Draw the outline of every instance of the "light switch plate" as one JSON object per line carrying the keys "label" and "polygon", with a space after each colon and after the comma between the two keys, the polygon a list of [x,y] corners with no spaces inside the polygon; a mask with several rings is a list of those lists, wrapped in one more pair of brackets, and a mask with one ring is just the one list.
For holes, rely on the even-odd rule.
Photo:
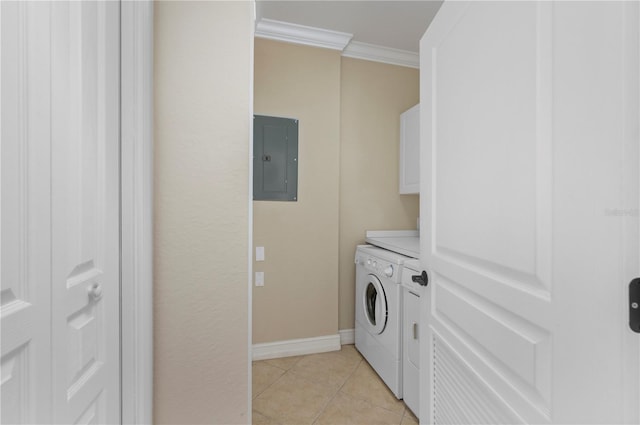
{"label": "light switch plate", "polygon": [[264,286],[264,272],[255,272],[255,286]]}
{"label": "light switch plate", "polygon": [[262,246],[257,246],[256,249],[256,261],[264,261],[265,257],[264,247]]}

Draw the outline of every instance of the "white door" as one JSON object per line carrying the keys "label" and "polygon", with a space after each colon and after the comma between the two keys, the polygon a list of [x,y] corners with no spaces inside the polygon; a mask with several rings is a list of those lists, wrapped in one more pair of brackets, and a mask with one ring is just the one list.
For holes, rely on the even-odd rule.
{"label": "white door", "polygon": [[639,274],[639,66],[639,3],[633,2],[445,2],[421,42],[421,218],[421,265],[431,275],[427,293],[422,299],[422,312],[429,326],[422,326],[422,423],[640,423],[640,336],[628,329],[628,283]]}
{"label": "white door", "polygon": [[1,149],[2,323],[2,423],[120,423],[119,215],[119,3],[113,2],[1,2],[2,145]]}

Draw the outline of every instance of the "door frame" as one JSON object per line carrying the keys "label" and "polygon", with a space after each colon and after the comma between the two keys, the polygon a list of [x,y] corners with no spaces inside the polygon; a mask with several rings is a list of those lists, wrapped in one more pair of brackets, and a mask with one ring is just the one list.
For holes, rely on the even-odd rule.
{"label": "door frame", "polygon": [[121,164],[120,175],[121,219],[121,323],[121,423],[126,424],[151,424],[153,408],[153,1],[121,1],[120,54],[121,61],[120,100],[120,122]]}

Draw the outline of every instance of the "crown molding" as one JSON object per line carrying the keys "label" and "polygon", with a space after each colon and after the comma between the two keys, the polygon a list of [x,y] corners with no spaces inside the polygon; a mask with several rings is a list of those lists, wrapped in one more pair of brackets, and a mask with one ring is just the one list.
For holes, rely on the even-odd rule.
{"label": "crown molding", "polygon": [[414,68],[419,68],[419,55],[413,52],[359,42],[351,41],[353,35],[348,33],[340,32],[263,18],[256,24],[255,36],[273,40],[337,50],[342,51],[342,56]]}
{"label": "crown molding", "polygon": [[329,30],[311,27],[263,18],[257,23],[256,27],[255,36],[257,37],[324,48],[342,51],[349,42],[353,36],[352,34]]}
{"label": "crown molding", "polygon": [[391,48],[354,41],[346,46],[342,53],[342,56],[379,62],[408,67],[415,68],[419,68],[419,54],[409,51]]}

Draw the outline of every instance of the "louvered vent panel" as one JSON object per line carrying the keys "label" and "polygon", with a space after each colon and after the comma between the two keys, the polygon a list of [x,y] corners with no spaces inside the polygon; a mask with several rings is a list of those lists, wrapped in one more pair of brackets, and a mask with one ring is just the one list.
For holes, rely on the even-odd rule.
{"label": "louvered vent panel", "polygon": [[433,342],[434,346],[433,369],[434,376],[433,389],[434,423],[438,425],[451,424],[513,424],[522,422],[513,415],[509,409],[485,384],[481,382],[469,367],[441,340],[435,335]]}

